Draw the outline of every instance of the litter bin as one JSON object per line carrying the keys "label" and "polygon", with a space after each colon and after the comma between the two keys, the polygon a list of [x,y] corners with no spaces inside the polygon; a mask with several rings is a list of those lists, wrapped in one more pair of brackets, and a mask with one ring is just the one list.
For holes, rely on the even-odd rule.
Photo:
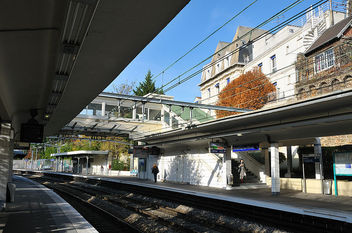
{"label": "litter bin", "polygon": [[6,201],[9,202],[13,203],[15,200],[15,195],[16,185],[14,183],[10,182],[8,182],[7,187],[7,196]]}
{"label": "litter bin", "polygon": [[323,180],[323,190],[325,195],[331,195],[332,191],[332,180]]}

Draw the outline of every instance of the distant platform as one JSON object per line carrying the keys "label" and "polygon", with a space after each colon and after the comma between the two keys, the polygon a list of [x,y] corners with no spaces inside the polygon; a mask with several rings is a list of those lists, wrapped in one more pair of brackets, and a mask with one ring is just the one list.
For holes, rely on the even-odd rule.
{"label": "distant platform", "polygon": [[58,232],[97,233],[96,229],[89,224],[74,208],[53,191],[36,182],[20,176],[13,176],[13,182],[16,184],[15,203],[7,203],[6,206],[0,214],[0,232],[32,233],[33,232]]}

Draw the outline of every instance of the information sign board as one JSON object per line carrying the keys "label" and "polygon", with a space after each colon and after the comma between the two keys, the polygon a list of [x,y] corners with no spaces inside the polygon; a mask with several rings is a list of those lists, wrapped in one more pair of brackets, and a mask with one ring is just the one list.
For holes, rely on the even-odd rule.
{"label": "information sign board", "polygon": [[352,153],[347,153],[347,152],[345,153],[336,153],[335,156],[335,172],[337,176],[352,176],[352,165],[351,167],[352,161]]}
{"label": "information sign board", "polygon": [[258,151],[259,149],[259,145],[257,144],[253,144],[255,145],[245,145],[237,146],[233,146],[233,152],[246,151]]}
{"label": "information sign board", "polygon": [[212,153],[226,153],[226,148],[224,144],[219,142],[210,142],[209,148],[209,152]]}

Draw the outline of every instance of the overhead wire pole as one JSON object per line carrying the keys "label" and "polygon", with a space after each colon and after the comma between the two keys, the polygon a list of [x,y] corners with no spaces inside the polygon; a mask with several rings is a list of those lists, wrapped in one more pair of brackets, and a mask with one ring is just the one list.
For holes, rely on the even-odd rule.
{"label": "overhead wire pole", "polygon": [[170,65],[157,75],[152,78],[155,79],[161,75],[163,75],[165,71],[166,71],[170,68],[177,63],[186,56],[199,46],[224,27],[229,23],[239,16],[241,14],[256,2],[259,0],[254,0],[253,2],[248,5],[226,22],[210,34],[201,41],[199,42],[189,50],[187,52],[172,63]]}

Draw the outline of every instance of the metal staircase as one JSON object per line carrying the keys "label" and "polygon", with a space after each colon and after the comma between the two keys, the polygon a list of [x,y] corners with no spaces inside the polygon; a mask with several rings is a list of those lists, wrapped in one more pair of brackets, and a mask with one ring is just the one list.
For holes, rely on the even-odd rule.
{"label": "metal staircase", "polygon": [[304,35],[303,40],[303,45],[306,50],[315,40],[317,38],[327,29],[327,25],[326,23],[328,15],[326,9],[323,8],[325,7],[319,7],[318,11],[315,13],[316,12],[311,12],[307,17],[307,23],[303,26],[306,27],[310,27],[310,30]]}

